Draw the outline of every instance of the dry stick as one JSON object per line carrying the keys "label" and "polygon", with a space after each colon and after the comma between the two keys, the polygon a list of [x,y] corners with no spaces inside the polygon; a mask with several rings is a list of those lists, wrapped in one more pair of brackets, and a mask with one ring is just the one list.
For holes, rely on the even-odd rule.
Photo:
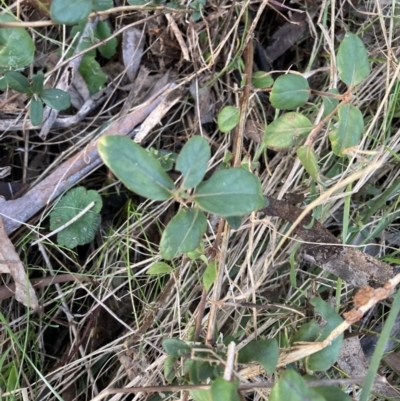
{"label": "dry stick", "polygon": [[[58,284],[73,281],[82,282],[80,281],[90,282],[94,281],[89,277],[78,274],[61,274],[59,275],[41,278],[31,279],[30,282],[33,288],[43,288],[57,283]],[[7,299],[15,295],[16,284],[15,282],[1,286],[0,287],[0,301]]]}
{"label": "dry stick", "polygon": [[[73,125],[80,123],[88,114],[96,108],[102,103],[109,98],[109,94],[114,90],[110,86],[97,93],[90,98],[83,104],[81,108],[76,114],[72,116],[60,117],[56,118],[53,124],[53,128],[69,128]],[[6,119],[0,121],[0,131],[17,130],[25,130],[38,129],[38,127],[33,125],[29,119],[25,120],[22,123],[20,118],[16,118],[14,119]],[[1,103],[0,108],[1,110]]]}
{"label": "dry stick", "polygon": [[[95,140],[83,150],[59,166],[55,171],[20,198],[0,203],[0,215],[3,216],[5,229],[8,234],[14,231],[49,204],[60,195],[78,182],[89,173],[101,165],[102,162],[97,151],[97,140]],[[169,84],[160,91],[141,106],[126,116],[117,121],[105,130],[104,135],[127,135],[151,113],[160,103],[166,99],[170,91],[175,88],[175,84]]]}
{"label": "dry stick", "polygon": [[[160,5],[162,6],[127,6],[115,7],[104,11],[100,11],[92,12],[89,16],[89,18],[93,18],[99,16],[105,18],[111,14],[121,14],[125,12],[136,11],[153,11],[157,10],[164,11],[171,13],[186,14],[191,14],[195,10],[187,9],[177,9]],[[29,28],[33,28],[44,27],[48,26],[59,25],[59,24],[51,20],[46,20],[42,21],[33,21],[23,22],[25,21],[0,22],[0,28],[24,27]]]}
{"label": "dry stick", "polygon": [[[391,295],[396,287],[400,282],[400,273],[386,283],[383,287],[375,289],[368,287],[363,288],[360,292],[355,295],[354,300],[356,307],[350,311],[344,314],[345,320],[337,327],[330,334],[324,341],[320,342],[303,345],[293,346],[286,352],[281,354],[278,361],[278,367],[282,367],[290,363],[292,363],[311,355],[323,349],[328,346],[340,335],[345,331],[354,323],[361,319],[365,313],[380,301],[385,299]],[[363,304],[357,305],[357,296]]]}

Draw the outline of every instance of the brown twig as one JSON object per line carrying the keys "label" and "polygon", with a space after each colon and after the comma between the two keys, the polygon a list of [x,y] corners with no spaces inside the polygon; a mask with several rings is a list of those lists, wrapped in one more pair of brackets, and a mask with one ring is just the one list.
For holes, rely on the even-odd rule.
{"label": "brown twig", "polygon": [[[59,275],[40,278],[32,279],[31,278],[30,282],[33,288],[44,288],[51,285],[56,284],[63,283],[71,281],[76,281],[80,282],[81,281],[90,282],[93,280],[86,276],[81,275],[77,274],[61,274]],[[0,301],[11,297],[15,295],[16,284],[15,282],[1,286],[0,287]]]}

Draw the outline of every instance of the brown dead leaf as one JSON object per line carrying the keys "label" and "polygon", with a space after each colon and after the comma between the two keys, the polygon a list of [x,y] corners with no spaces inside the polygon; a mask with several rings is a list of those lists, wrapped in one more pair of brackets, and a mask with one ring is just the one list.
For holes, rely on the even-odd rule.
{"label": "brown dead leaf", "polygon": [[0,273],[11,274],[15,282],[15,296],[16,300],[22,303],[26,306],[30,307],[36,311],[40,311],[39,303],[34,290],[30,283],[22,263],[16,251],[14,246],[8,237],[5,231],[2,219],[0,217]]}
{"label": "brown dead leaf", "polygon": [[122,53],[124,64],[126,68],[126,72],[131,82],[134,81],[138,71],[141,59],[143,54],[143,50],[145,41],[145,35],[143,31],[137,28],[126,29],[123,33],[122,44]]}
{"label": "brown dead leaf", "polygon": [[264,131],[262,126],[263,125],[253,120],[250,119],[246,121],[245,129],[244,133],[247,138],[255,142],[256,143],[261,143]]}

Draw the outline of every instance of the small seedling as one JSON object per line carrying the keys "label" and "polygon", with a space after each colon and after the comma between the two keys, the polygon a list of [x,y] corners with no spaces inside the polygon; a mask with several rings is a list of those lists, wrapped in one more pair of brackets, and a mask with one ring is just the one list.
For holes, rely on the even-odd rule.
{"label": "small seedling", "polygon": [[56,88],[48,88],[44,89],[44,76],[42,72],[32,76],[31,80],[28,80],[22,73],[15,71],[8,71],[4,74],[7,85],[12,89],[20,93],[26,94],[31,100],[29,110],[31,122],[34,125],[40,125],[43,119],[43,103],[56,110],[64,110],[71,106],[69,93]]}
{"label": "small seedling", "polygon": [[[74,248],[79,245],[84,245],[92,241],[101,221],[100,213],[102,206],[102,200],[97,191],[91,190],[87,191],[84,187],[78,187],[69,191],[59,200],[50,214],[50,230],[57,230],[63,226],[66,226],[57,235],[57,243],[68,248]],[[94,205],[85,213],[75,221],[74,220],[79,213],[87,207],[91,202]]]}
{"label": "small seedling", "polygon": [[228,218],[241,216],[259,209],[265,205],[265,199],[259,179],[253,174],[241,167],[216,171],[209,180],[203,181],[206,171],[211,152],[207,141],[199,136],[192,137],[183,148],[177,158],[175,169],[182,173],[182,179],[178,188],[155,157],[150,153],[128,138],[120,136],[105,136],[100,139],[98,145],[99,153],[104,162],[119,179],[124,183],[127,188],[140,195],[156,201],[174,199],[183,205],[181,209],[171,220],[163,232],[160,244],[161,256],[166,259],[171,259],[181,254],[193,251],[200,246],[201,239],[207,228],[207,221],[204,211],[216,214]]}

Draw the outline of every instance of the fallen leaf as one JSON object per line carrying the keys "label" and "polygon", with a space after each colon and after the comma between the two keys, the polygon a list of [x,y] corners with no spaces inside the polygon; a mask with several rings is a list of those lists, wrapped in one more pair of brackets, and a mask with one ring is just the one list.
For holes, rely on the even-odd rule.
{"label": "fallen leaf", "polygon": [[145,41],[145,35],[143,31],[136,28],[131,28],[123,32],[122,45],[122,53],[124,64],[126,68],[126,72],[131,82],[134,82],[140,63],[143,54],[143,50]]}
{"label": "fallen leaf", "polygon": [[4,225],[2,220],[0,217],[0,273],[11,274],[15,283],[15,296],[16,300],[38,312],[40,309],[39,303],[34,290],[25,271],[24,266],[17,253],[14,246],[5,232]]}

